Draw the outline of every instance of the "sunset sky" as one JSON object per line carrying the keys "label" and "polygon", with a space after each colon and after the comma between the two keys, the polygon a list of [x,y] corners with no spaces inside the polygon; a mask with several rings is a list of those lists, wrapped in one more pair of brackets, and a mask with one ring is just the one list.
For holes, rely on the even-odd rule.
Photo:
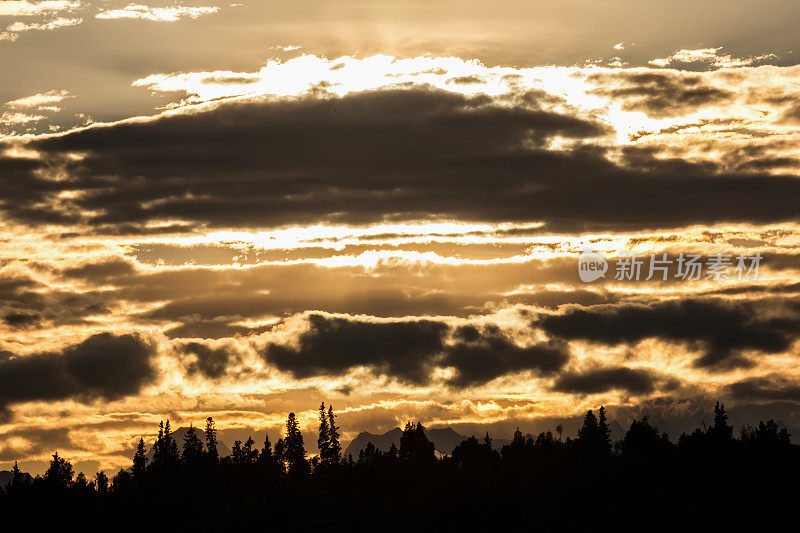
{"label": "sunset sky", "polygon": [[[673,436],[706,420],[715,399],[726,402],[736,425],[774,416],[800,436],[800,223],[800,44],[797,37],[800,3],[786,0],[638,1],[625,0],[431,1],[372,0],[199,2],[0,1],[0,470],[19,460],[23,468],[36,473],[55,449],[83,471],[127,467],[139,436],[152,439],[160,419],[179,427],[214,417],[224,439],[277,437],[288,411],[297,412],[304,430],[314,431],[320,401],[332,402],[347,441],[361,431],[383,432],[412,420],[469,434],[488,430],[498,437],[574,424],[580,412],[603,405],[623,425],[644,412]],[[674,272],[680,255],[731,256],[729,276],[683,279]],[[584,283],[577,273],[582,252],[608,260],[606,278]],[[627,256],[643,259],[641,280],[614,279]],[[757,275],[736,276],[737,257],[761,257]],[[673,269],[646,281],[652,254],[673,264]]]}

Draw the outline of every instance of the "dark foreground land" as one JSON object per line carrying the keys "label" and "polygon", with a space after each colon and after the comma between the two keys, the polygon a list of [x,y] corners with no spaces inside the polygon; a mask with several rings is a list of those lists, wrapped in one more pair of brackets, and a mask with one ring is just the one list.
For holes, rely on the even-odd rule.
{"label": "dark foreground land", "polygon": [[273,447],[268,439],[260,450],[252,440],[235,444],[230,457],[218,458],[213,420],[209,419],[204,442],[193,432],[188,432],[180,453],[167,425],[162,427],[150,461],[141,442],[132,468],[119,472],[111,481],[101,472],[91,480],[74,475],[71,464],[55,454],[46,475],[30,479],[15,469],[10,485],[0,492],[0,531],[38,531],[47,528],[117,531],[314,531],[644,531],[767,531],[780,524],[787,530],[797,529],[800,447],[791,443],[789,433],[770,420],[734,436],[723,407],[717,404],[713,426],[682,435],[675,444],[644,419],[633,421],[623,440],[611,445],[604,409],[587,415],[576,439],[562,439],[547,431],[536,436],[516,433],[512,443],[495,452],[488,436],[464,440],[449,457],[437,459],[421,425],[407,424],[399,447],[382,452],[369,445],[357,458],[342,458],[333,412],[321,409],[318,457],[306,460],[303,438],[291,413],[285,434]]}

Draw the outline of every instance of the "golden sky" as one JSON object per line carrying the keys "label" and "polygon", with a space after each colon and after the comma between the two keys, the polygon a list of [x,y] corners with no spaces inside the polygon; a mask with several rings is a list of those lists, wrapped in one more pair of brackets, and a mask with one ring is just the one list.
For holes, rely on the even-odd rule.
{"label": "golden sky", "polygon": [[[713,399],[725,400],[737,424],[773,416],[800,432],[797,353],[800,313],[799,206],[800,70],[792,37],[800,7],[777,1],[675,2],[391,2],[387,1],[168,3],[2,0],[0,4],[0,397],[0,468],[18,459],[31,472],[55,449],[87,471],[125,467],[140,436],[152,437],[159,420],[170,417],[176,428],[215,417],[224,439],[278,434],[288,411],[297,411],[303,428],[313,430],[320,401],[333,402],[347,439],[364,430],[381,433],[412,419],[469,434],[487,429],[504,439],[518,426],[527,432],[572,421],[583,410],[605,404],[622,424],[644,410],[673,435],[700,422]],[[586,253],[609,264],[604,278],[582,282],[577,268]],[[706,268],[696,280],[678,273],[678,264],[697,255]],[[630,259],[642,261],[640,280],[618,276]],[[722,276],[707,270],[714,257],[726,264]],[[648,271],[656,258],[671,264],[668,272]]]}

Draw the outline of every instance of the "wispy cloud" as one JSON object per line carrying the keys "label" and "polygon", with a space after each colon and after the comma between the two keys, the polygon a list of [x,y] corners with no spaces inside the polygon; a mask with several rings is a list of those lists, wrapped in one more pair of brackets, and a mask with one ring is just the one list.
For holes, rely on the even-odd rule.
{"label": "wispy cloud", "polygon": [[29,115],[19,112],[7,112],[0,115],[0,124],[8,125],[17,124],[25,124],[31,122],[35,122],[43,119],[46,117],[39,115]]}
{"label": "wispy cloud", "polygon": [[48,105],[56,103],[72,96],[65,90],[53,90],[44,93],[40,93],[33,95],[13,100],[6,103],[6,106],[18,108],[28,108]]}
{"label": "wispy cloud", "polygon": [[16,41],[19,33],[31,31],[41,31],[52,30],[77,25],[82,23],[82,18],[64,18],[60,17],[48,22],[40,23],[24,23],[19,21],[15,22],[7,27],[5,32],[0,33],[0,40]]}
{"label": "wispy cloud", "polygon": [[99,19],[135,19],[159,22],[175,22],[187,17],[195,19],[201,16],[215,13],[219,11],[219,7],[215,6],[190,7],[182,6],[174,6],[162,8],[136,4],[130,4],[121,9],[106,10],[94,15]]}
{"label": "wispy cloud", "polygon": [[779,59],[775,54],[766,54],[754,57],[740,58],[735,58],[728,54],[720,54],[721,47],[712,48],[692,49],[682,49],[664,58],[657,58],[649,61],[649,64],[659,67],[666,67],[675,64],[705,63],[714,68],[733,68],[753,65],[759,63],[772,59]]}
{"label": "wispy cloud", "polygon": [[0,16],[30,16],[55,13],[68,10],[76,9],[81,7],[81,3],[76,1],[62,0],[48,0],[37,2],[30,2],[26,0],[5,0],[0,3]]}

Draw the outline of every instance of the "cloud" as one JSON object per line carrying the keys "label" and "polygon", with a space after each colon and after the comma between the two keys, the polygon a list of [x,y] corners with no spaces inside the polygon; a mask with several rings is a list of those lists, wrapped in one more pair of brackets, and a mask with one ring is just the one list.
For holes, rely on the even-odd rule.
{"label": "cloud", "polygon": [[[604,135],[604,126],[583,118],[522,107],[496,106],[491,99],[427,90],[384,90],[350,95],[340,98],[301,98],[290,101],[243,102],[221,105],[211,110],[96,126],[31,142],[28,147],[43,154],[42,160],[0,160],[0,164],[17,168],[0,176],[4,212],[20,221],[34,223],[50,222],[91,226],[95,232],[155,231],[153,222],[168,219],[202,227],[267,227],[318,222],[357,224],[436,217],[481,222],[544,222],[550,231],[594,231],[673,227],[722,222],[768,223],[795,219],[799,209],[793,198],[800,194],[800,180],[787,176],[717,173],[713,162],[698,164],[682,159],[662,159],[646,149],[629,148],[624,153],[624,165],[609,162],[601,149],[588,147],[554,151],[545,148],[550,139],[592,139]],[[54,172],[67,172],[72,179],[62,183],[43,177]],[[73,196],[57,195],[68,188]]]}
{"label": "cloud", "polygon": [[46,31],[53,30],[65,27],[74,26],[82,23],[82,18],[71,18],[59,17],[49,21],[40,23],[27,23],[19,21],[13,23],[6,27],[6,32],[0,33],[0,40],[8,40],[13,41],[17,39],[17,34],[30,31]]}
{"label": "cloud", "polygon": [[0,407],[22,402],[63,400],[69,398],[88,400],[98,398],[113,400],[138,393],[143,386],[152,382],[156,376],[153,360],[155,349],[151,343],[137,334],[123,334],[101,333],[89,337],[77,344],[67,346],[57,352],[45,352],[22,356],[13,356],[0,361]]}
{"label": "cloud", "polygon": [[448,328],[444,323],[428,320],[386,321],[377,322],[353,320],[311,313],[308,318],[308,330],[299,335],[296,346],[268,343],[263,352],[265,359],[279,369],[299,378],[304,378],[322,375],[343,375],[355,367],[364,366],[372,368],[378,373],[390,376],[409,383],[420,384],[428,383],[434,356],[443,350],[443,336]]}
{"label": "cloud", "polygon": [[719,299],[684,299],[640,304],[601,305],[584,308],[568,307],[561,312],[540,317],[536,324],[550,335],[569,340],[579,339],[610,345],[633,343],[650,338],[656,338],[696,345],[704,352],[694,363],[696,367],[717,371],[751,367],[756,363],[742,353],[748,350],[770,354],[779,353],[789,349],[796,337],[800,321],[792,308],[784,308],[782,316],[767,312],[769,302],[758,305],[750,301],[727,301]]}
{"label": "cloud", "polygon": [[683,116],[699,109],[725,103],[734,98],[734,92],[708,84],[698,75],[668,72],[648,72],[620,70],[612,73],[593,74],[587,77],[587,82],[600,86],[590,93],[612,98],[622,103],[622,108],[628,111],[640,111],[656,118]]}
{"label": "cloud", "polygon": [[692,49],[681,49],[666,57],[650,60],[648,64],[658,67],[666,67],[675,64],[687,64],[700,63],[715,68],[735,68],[742,67],[779,59],[775,54],[765,54],[754,57],[740,58],[735,58],[727,54],[718,54],[722,47],[714,48]]}
{"label": "cloud", "polygon": [[596,394],[603,393],[613,390],[620,390],[631,394],[642,395],[650,394],[659,389],[667,389],[676,387],[678,383],[675,378],[665,378],[658,373],[650,369],[642,368],[614,367],[592,369],[584,372],[571,372],[560,375],[553,383],[552,390],[558,392],[582,394]]}
{"label": "cloud", "polygon": [[48,288],[45,284],[24,276],[13,277],[5,273],[7,277],[0,285],[0,316],[6,317],[5,323],[12,328],[29,327],[35,325],[61,326],[66,325],[84,325],[89,323],[90,317],[110,314],[109,307],[118,302],[110,301],[109,296],[102,291],[75,291],[58,288]]}
{"label": "cloud", "polygon": [[199,374],[212,379],[220,378],[228,373],[229,367],[239,361],[240,359],[236,350],[229,346],[223,345],[214,347],[198,342],[190,342],[179,346],[179,351],[185,354],[194,356],[194,360],[184,361],[184,365],[189,375],[194,375]]}
{"label": "cloud", "polygon": [[99,19],[135,19],[159,22],[176,22],[183,18],[188,18],[195,19],[201,16],[215,13],[219,11],[219,7],[214,6],[204,7],[190,7],[182,6],[160,7],[150,7],[145,5],[135,4],[129,4],[123,8],[119,9],[104,10],[94,16]]}
{"label": "cloud", "polygon": [[72,97],[67,90],[52,90],[47,92],[21,98],[6,102],[6,106],[17,108],[30,108],[49,105],[63,101],[64,99]]}
{"label": "cloud", "polygon": [[526,346],[519,345],[510,335],[495,325],[476,326],[467,324],[453,330],[448,323],[429,319],[369,320],[312,314],[308,318],[308,329],[299,335],[295,344],[269,343],[262,351],[265,359],[280,370],[289,372],[296,378],[327,376],[341,376],[356,368],[367,367],[377,375],[387,376],[412,385],[429,385],[437,379],[431,373],[436,369],[450,369],[455,372],[444,378],[444,384],[454,388],[463,388],[483,385],[497,378],[516,372],[530,371],[540,375],[549,375],[561,369],[570,358],[566,344],[558,341],[538,343]]}
{"label": "cloud", "polygon": [[769,375],[749,378],[734,383],[728,386],[729,393],[736,399],[741,400],[766,401],[777,401],[800,402],[800,383],[796,380],[783,375]]}
{"label": "cloud", "polygon": [[105,259],[63,269],[60,273],[66,277],[86,280],[97,284],[101,284],[107,281],[115,281],[122,277],[129,276],[135,273],[136,269],[132,262],[120,257],[110,257]]}
{"label": "cloud", "polygon": [[47,0],[35,2],[31,2],[26,0],[5,0],[0,3],[0,16],[30,16],[47,14],[81,8],[82,2],[65,0]]}
{"label": "cloud", "polygon": [[20,113],[20,112],[5,112],[0,115],[0,123],[8,125],[13,125],[26,124],[31,122],[35,122],[46,119],[46,117],[42,115]]}
{"label": "cloud", "polygon": [[455,332],[456,343],[447,347],[445,355],[440,364],[445,367],[455,367],[456,375],[447,382],[456,387],[466,387],[484,384],[494,379],[510,373],[522,371],[533,371],[543,375],[551,374],[561,369],[569,359],[569,353],[565,343],[554,341],[534,344],[529,346],[520,346],[505,334],[496,326],[489,326],[481,329],[471,325],[458,327]]}

